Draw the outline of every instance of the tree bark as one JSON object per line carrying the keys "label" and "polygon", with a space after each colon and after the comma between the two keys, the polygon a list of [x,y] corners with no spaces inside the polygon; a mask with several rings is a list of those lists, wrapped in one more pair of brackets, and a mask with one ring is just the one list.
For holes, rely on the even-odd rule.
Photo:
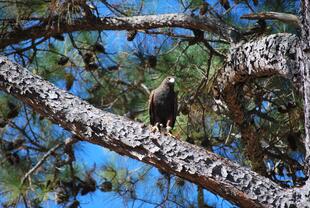
{"label": "tree bark", "polygon": [[[304,96],[304,103],[305,125],[305,138],[306,156],[306,160],[308,176],[310,176],[310,1],[308,0],[301,1],[302,13],[301,17],[302,31],[301,36],[302,36],[301,40],[302,44],[298,51],[298,59],[301,63],[300,66],[300,70],[302,75],[302,79]],[[310,189],[310,180],[307,181],[307,185]]]}
{"label": "tree bark", "polygon": [[[241,42],[236,45],[233,45],[227,60],[217,79],[217,89],[223,97],[228,93],[225,92],[229,91],[238,84],[243,83],[251,78],[268,77],[274,75],[281,75],[293,81],[296,87],[301,86],[301,77],[299,69],[300,61],[296,59],[297,51],[299,47],[299,39],[293,34],[283,33],[279,33],[264,37],[257,40],[248,42]],[[242,118],[236,118],[238,122],[236,123],[242,123]]]}

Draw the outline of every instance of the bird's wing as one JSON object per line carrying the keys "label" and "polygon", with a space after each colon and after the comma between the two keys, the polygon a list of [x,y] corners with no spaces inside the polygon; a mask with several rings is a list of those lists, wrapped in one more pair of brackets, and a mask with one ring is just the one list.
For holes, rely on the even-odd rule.
{"label": "bird's wing", "polygon": [[149,98],[149,104],[148,108],[149,106],[149,111],[150,123],[151,125],[155,125],[155,113],[154,98],[154,91],[152,91]]}
{"label": "bird's wing", "polygon": [[174,125],[176,120],[177,114],[178,104],[177,97],[178,93],[176,91],[174,94],[173,103],[172,108],[173,106],[172,112],[173,116],[172,114],[172,128]]}

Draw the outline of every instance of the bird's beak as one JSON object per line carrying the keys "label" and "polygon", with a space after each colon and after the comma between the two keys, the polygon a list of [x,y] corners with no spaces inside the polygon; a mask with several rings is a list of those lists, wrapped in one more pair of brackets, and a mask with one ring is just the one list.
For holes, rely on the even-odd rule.
{"label": "bird's beak", "polygon": [[170,78],[169,81],[169,83],[174,83],[175,82],[175,78]]}

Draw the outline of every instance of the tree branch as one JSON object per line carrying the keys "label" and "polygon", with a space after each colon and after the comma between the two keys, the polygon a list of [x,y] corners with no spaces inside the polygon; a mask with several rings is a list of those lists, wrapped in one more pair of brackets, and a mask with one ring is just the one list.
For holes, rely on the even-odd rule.
{"label": "tree branch", "polygon": [[59,148],[64,144],[62,143],[60,143],[56,145],[43,155],[43,156],[34,167],[29,170],[22,179],[21,181],[21,185],[23,185],[26,179],[32,175],[30,174],[32,174],[45,162],[48,157],[52,154]]}
{"label": "tree branch", "polygon": [[301,24],[298,17],[295,15],[286,13],[272,12],[261,12],[263,13],[251,14],[245,14],[241,16],[241,19],[252,19],[250,20],[263,19],[278,20],[285,23],[293,25],[300,28]]}
{"label": "tree branch", "polygon": [[77,19],[67,23],[65,20],[61,20],[62,24],[60,28],[57,20],[48,25],[42,23],[22,30],[16,30],[2,35],[0,44],[0,48],[3,48],[9,45],[18,43],[30,39],[36,39],[42,37],[46,37],[46,38],[54,36],[58,34],[80,31],[105,30],[125,30],[150,29],[168,27],[178,27],[190,29],[198,29],[214,33],[231,42],[235,42],[238,37],[239,32],[235,29],[225,24],[221,21],[212,17],[202,16],[192,16],[184,14],[165,14],[161,15],[151,15],[127,17],[105,17],[91,20],[85,19]]}
{"label": "tree branch", "polygon": [[[232,47],[229,56],[225,65],[218,76],[216,90],[218,94],[225,95],[227,90],[251,78],[267,77],[274,75],[281,75],[291,80],[298,89],[302,86],[301,75],[300,76],[299,66],[300,62],[297,59],[297,51],[299,47],[299,40],[294,34],[282,33],[274,34],[260,39],[238,44]],[[238,124],[243,122],[239,119]]]}
{"label": "tree branch", "polygon": [[[232,47],[230,54],[225,65],[221,71],[217,79],[217,85],[215,91],[217,96],[222,98],[228,105],[234,121],[242,127],[243,121],[245,117],[237,96],[237,86],[242,84],[252,78],[266,77],[274,75],[280,75],[291,80],[297,89],[304,95],[305,117],[305,128],[306,136],[305,140],[306,152],[306,159],[305,166],[308,167],[310,163],[310,141],[309,137],[310,127],[310,112],[309,108],[310,98],[310,79],[309,73],[310,63],[309,59],[310,55],[310,42],[309,38],[310,18],[310,5],[309,0],[303,0],[303,9],[304,13],[302,18],[303,28],[302,32],[303,36],[303,43],[301,43],[299,38],[292,34],[276,34],[261,38],[261,39],[245,43],[241,43]],[[307,203],[303,205],[302,201],[307,200],[310,191],[310,180],[308,179],[305,186],[300,189],[296,188],[290,190],[296,195],[292,199],[295,207],[307,207]],[[259,147],[258,141],[250,128],[243,127],[242,134],[246,134],[246,139],[250,139],[250,141],[246,141],[248,146],[256,151]],[[284,207],[289,205],[285,203],[281,203],[273,207]],[[308,168],[308,177],[310,173],[310,168]],[[255,157],[255,153],[251,156]]]}
{"label": "tree branch", "polygon": [[162,170],[193,182],[243,207],[281,207],[285,205],[295,204],[296,202],[306,203],[306,197],[302,198],[302,194],[294,195],[294,189],[290,190],[286,190],[268,179],[257,174],[256,173],[229,160],[221,157],[204,149],[176,139],[152,132],[142,124],[98,109],[71,94],[57,88],[52,84],[33,74],[24,68],[9,61],[7,58],[0,57],[0,88],[10,94],[15,96],[49,119],[82,138],[86,141],[105,147],[122,155],[126,155],[152,165]]}

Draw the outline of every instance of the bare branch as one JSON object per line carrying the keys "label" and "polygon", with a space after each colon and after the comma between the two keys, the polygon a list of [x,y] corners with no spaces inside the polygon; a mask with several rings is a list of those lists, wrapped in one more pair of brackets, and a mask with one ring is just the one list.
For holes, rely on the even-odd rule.
{"label": "bare branch", "polygon": [[48,157],[52,154],[59,148],[64,145],[62,144],[64,143],[60,143],[56,145],[43,155],[43,157],[39,160],[35,166],[28,171],[22,179],[21,181],[21,185],[23,185],[26,179],[30,177],[42,164],[46,161]]}
{"label": "bare branch", "polygon": [[293,25],[300,28],[301,24],[298,17],[295,15],[286,13],[272,12],[261,12],[263,13],[251,14],[246,14],[241,16],[241,19],[249,19],[253,20],[258,19],[265,19],[278,20],[285,23]]}

